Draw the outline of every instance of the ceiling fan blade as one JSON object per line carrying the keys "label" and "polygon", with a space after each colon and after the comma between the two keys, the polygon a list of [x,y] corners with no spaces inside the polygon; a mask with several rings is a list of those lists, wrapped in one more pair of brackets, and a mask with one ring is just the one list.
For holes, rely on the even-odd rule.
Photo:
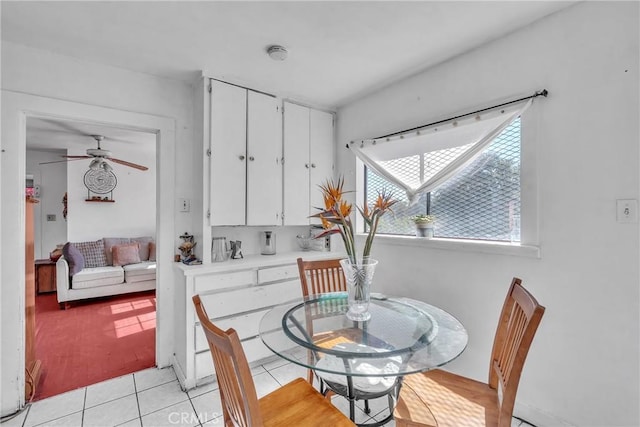
{"label": "ceiling fan blade", "polygon": [[64,155],[60,157],[63,157],[71,159],[84,159],[91,158],[91,156],[87,156],[85,155],[81,156],[77,155]]}
{"label": "ceiling fan blade", "polygon": [[50,164],[56,163],[60,163],[78,160],[82,160],[90,157],[82,156],[62,156],[65,157],[72,157],[65,160],[54,161],[44,162],[39,163],[39,165]]}
{"label": "ceiling fan blade", "polygon": [[122,160],[114,158],[107,159],[116,163],[134,168],[144,171],[148,170],[148,167],[129,162]]}

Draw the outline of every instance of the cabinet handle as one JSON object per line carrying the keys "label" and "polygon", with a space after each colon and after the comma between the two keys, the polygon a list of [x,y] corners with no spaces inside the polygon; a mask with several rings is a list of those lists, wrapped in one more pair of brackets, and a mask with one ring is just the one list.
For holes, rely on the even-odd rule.
{"label": "cabinet handle", "polygon": [[250,161],[254,161],[256,159],[252,156],[250,156],[249,159]]}
{"label": "cabinet handle", "polygon": [[309,165],[307,162],[305,165],[305,168],[309,169]]}
{"label": "cabinet handle", "polygon": [[313,162],[311,165],[312,168],[316,168],[316,166]]}
{"label": "cabinet handle", "polygon": [[241,161],[242,161],[246,158],[245,157],[244,155],[240,155],[238,156]]}

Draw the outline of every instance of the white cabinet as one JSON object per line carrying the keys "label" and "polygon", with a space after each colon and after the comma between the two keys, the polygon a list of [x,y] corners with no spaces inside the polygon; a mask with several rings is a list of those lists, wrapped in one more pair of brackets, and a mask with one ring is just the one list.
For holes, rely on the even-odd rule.
{"label": "white cabinet", "polygon": [[308,202],[310,185],[309,142],[310,138],[309,129],[310,116],[309,108],[295,104],[284,102],[284,132],[283,136],[285,161],[283,166],[284,182],[284,225],[300,225],[309,224],[310,206]]}
{"label": "white cabinet", "polygon": [[284,101],[284,132],[283,136],[284,146],[284,210],[283,225],[304,225],[320,222],[314,219],[310,221],[309,216],[319,212],[314,208],[323,206],[322,194],[318,186],[333,177],[334,140],[333,135],[333,114]]}
{"label": "white cabinet", "polygon": [[210,142],[210,215],[211,225],[244,225],[246,217],[246,151],[247,141],[246,114],[247,102],[246,89],[212,80],[211,85]]}
{"label": "white cabinet", "polygon": [[246,225],[279,225],[281,221],[282,197],[282,145],[278,127],[280,116],[276,98],[248,90],[247,133],[247,212]]}
{"label": "white cabinet", "polygon": [[210,129],[210,159],[209,205],[210,225],[279,225],[281,221],[280,213],[282,204],[282,175],[281,162],[282,152],[279,129],[280,118],[278,104],[274,97],[215,80],[211,80]]}
{"label": "white cabinet", "polygon": [[321,191],[318,186],[326,182],[326,180],[333,177],[334,151],[334,118],[333,114],[318,110],[310,109],[310,141],[309,145],[310,151],[310,192],[309,197],[310,209],[310,214],[318,213],[313,207],[323,207],[324,203]]}
{"label": "white cabinet", "polygon": [[238,332],[248,361],[252,363],[275,355],[262,342],[259,336],[259,325],[263,315],[273,306],[302,296],[296,261],[297,257],[304,257],[308,259],[324,259],[336,257],[336,253],[321,253],[297,252],[288,254],[280,254],[267,258],[257,255],[248,256],[241,260],[235,260],[214,265],[187,266],[177,263],[175,270],[176,296],[174,330],[174,368],[184,389],[190,389],[200,384],[213,380],[214,368],[208,345],[195,311],[192,300],[193,295],[198,294],[214,324],[225,330],[232,327]]}

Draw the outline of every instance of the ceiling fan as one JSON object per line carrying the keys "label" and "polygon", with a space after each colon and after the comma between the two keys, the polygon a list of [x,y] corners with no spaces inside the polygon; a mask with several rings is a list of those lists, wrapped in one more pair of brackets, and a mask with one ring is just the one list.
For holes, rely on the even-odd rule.
{"label": "ceiling fan", "polygon": [[[148,170],[148,167],[134,163],[119,159],[113,158],[110,151],[101,148],[100,144],[106,138],[101,135],[91,135],[91,137],[95,139],[97,143],[97,148],[90,148],[86,150],[87,155],[82,156],[74,155],[65,155],[61,157],[69,159],[66,161],[86,159],[92,158],[92,159],[88,167],[93,170],[103,170],[109,172],[113,169],[106,160],[112,161],[112,162],[144,171]],[[39,164],[59,163],[61,161],[54,161],[52,162],[44,162]]]}

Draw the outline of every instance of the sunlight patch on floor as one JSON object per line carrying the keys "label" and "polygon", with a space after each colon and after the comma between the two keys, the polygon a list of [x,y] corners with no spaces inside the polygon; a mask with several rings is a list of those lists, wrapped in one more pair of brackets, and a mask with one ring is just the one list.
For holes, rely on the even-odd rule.
{"label": "sunlight patch on floor", "polygon": [[155,298],[152,299],[112,304],[110,307],[112,314],[116,314],[125,313],[130,311],[139,310],[147,308],[151,308],[155,309]]}

